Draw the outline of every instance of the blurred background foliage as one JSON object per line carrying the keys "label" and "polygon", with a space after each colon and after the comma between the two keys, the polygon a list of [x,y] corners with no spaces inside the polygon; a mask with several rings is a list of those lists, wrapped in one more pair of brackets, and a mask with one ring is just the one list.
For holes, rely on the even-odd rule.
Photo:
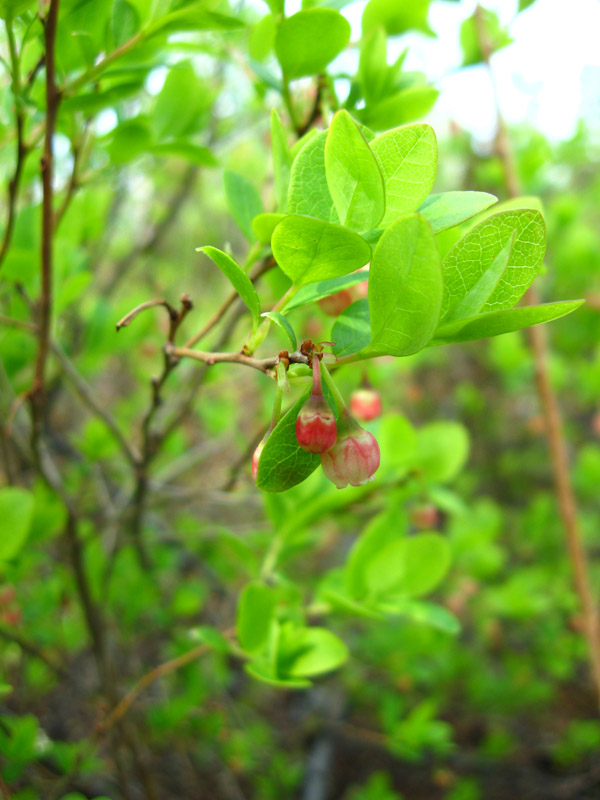
{"label": "blurred background foliage", "polygon": [[[600,795],[600,723],[549,465],[546,436],[534,383],[535,364],[524,334],[428,350],[403,360],[382,359],[340,371],[345,396],[367,379],[382,395],[384,415],[369,425],[382,447],[382,469],[372,487],[339,493],[318,475],[282,496],[260,495],[250,476],[249,458],[269,419],[271,398],[262,376],[223,364],[209,370],[185,362],[171,375],[153,422],[165,435],[154,453],[141,530],[152,566],[139,562],[129,526],[135,477],[111,430],[81,402],[56,351],[49,370],[49,446],[70,492],[84,509],[79,529],[93,602],[101,609],[118,688],[127,689],[155,665],[208,641],[211,652],[154,684],[140,697],[119,735],[98,727],[114,702],[98,688],[97,667],[64,533],[66,517],[62,500],[33,473],[26,454],[27,410],[14,400],[29,390],[36,343],[29,330],[0,325],[3,481],[26,485],[34,496],[26,543],[15,553],[0,554],[0,793],[15,800],[94,797],[288,800],[427,800],[590,799]],[[55,138],[57,205],[55,307],[56,342],[127,436],[140,445],[151,392],[149,378],[160,373],[168,320],[161,309],[148,310],[116,336],[114,323],[139,302],[189,293],[195,306],[185,321],[186,336],[200,329],[229,294],[225,280],[194,247],[211,243],[252,264],[260,252],[250,224],[253,215],[275,208],[268,112],[273,106],[290,122],[272,49],[278,4],[164,3],[159,15],[147,0],[63,1],[57,42],[58,76],[66,87]],[[581,311],[551,325],[551,376],[562,405],[583,533],[597,589],[600,509],[600,175],[597,170],[598,128],[581,121],[573,137],[555,142],[523,123],[509,130],[524,194],[540,198],[548,228],[547,271],[539,281],[542,299],[587,298]],[[251,680],[216,633],[232,627],[239,590],[257,573],[277,531],[287,531],[277,570],[278,597],[292,620],[330,615],[328,625],[348,644],[351,656],[343,669],[296,693]],[[451,549],[452,565],[430,604],[390,619],[362,619],[331,608],[331,590],[357,536],[383,529],[441,531]],[[44,114],[42,47],[34,3],[5,0],[0,8],[19,44],[22,82],[16,106],[28,145],[11,245],[3,256],[0,310],[4,317],[29,322],[31,299],[39,295],[40,151]],[[378,105],[375,87],[341,59],[320,76],[292,83],[297,118],[309,121],[318,88],[323,103],[315,122],[346,98],[364,124],[387,127],[426,117],[438,96],[424,75],[389,66],[399,108]],[[507,199],[504,170],[491,141],[482,143],[454,123],[439,131],[439,168],[435,191],[478,189]],[[370,1],[363,17],[363,37],[382,24],[391,44],[413,30],[430,36],[428,0]],[[0,172],[4,186],[14,179],[16,115],[10,77],[10,42],[5,30],[0,47],[8,68],[2,75]],[[295,312],[294,326],[316,341],[329,339],[332,319],[313,306]],[[209,347],[240,346],[245,329],[235,305],[223,328],[210,333]],[[482,60],[468,7],[460,36],[465,68]],[[510,34],[491,11],[487,23],[493,46],[510,52]],[[262,277],[263,297],[275,301],[286,284],[273,270]],[[100,71],[97,58],[128,45],[143,30],[138,42]],[[305,7],[344,7],[344,3],[306,2]],[[282,346],[280,331],[268,340],[274,352]],[[439,240],[445,249],[458,234],[451,230]],[[226,191],[224,170],[237,176]]]}

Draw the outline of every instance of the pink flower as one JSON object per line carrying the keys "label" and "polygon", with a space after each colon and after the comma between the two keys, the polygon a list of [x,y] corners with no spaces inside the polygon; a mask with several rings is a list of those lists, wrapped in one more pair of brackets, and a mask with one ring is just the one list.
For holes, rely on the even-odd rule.
{"label": "pink flower", "polygon": [[312,394],[300,410],[296,423],[296,438],[301,448],[312,453],[324,453],[334,446],[337,436],[337,428],[334,415],[323,396]]}
{"label": "pink flower", "polygon": [[319,355],[315,353],[312,363],[313,375],[313,385],[312,394],[304,404],[298,415],[296,422],[296,436],[299,446],[306,451],[313,453],[324,453],[334,445],[337,437],[337,429],[335,417],[322,393]]}
{"label": "pink flower", "polygon": [[321,459],[323,470],[327,478],[339,488],[343,488],[349,484],[353,486],[360,486],[373,479],[380,463],[380,451],[376,439],[367,431],[359,426],[351,416],[346,413],[341,417],[338,425],[339,435],[336,443],[331,450],[322,454]]}
{"label": "pink flower", "polygon": [[353,392],[350,401],[350,409],[352,414],[358,419],[366,422],[378,418],[382,412],[382,404],[380,395],[377,391],[370,389],[360,389]]}

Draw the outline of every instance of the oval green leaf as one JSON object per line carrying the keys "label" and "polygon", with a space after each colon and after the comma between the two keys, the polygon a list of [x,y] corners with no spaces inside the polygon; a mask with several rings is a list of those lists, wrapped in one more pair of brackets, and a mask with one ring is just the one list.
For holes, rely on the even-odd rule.
{"label": "oval green leaf", "polygon": [[342,225],[361,233],[375,228],[382,218],[385,210],[385,194],[382,174],[377,161],[361,131],[347,112],[343,110],[336,113],[330,125],[325,146],[325,157],[326,177],[329,190]]}
{"label": "oval green leaf", "polygon": [[442,300],[442,280],[439,254],[434,236],[428,223],[418,213],[398,218],[384,233],[375,249],[371,263],[369,283],[369,298],[372,338],[370,351],[398,356],[408,355],[421,349],[430,341],[437,326]]}
{"label": "oval green leaf", "polygon": [[252,315],[254,328],[256,328],[260,320],[260,302],[256,291],[250,279],[238,264],[229,255],[214,247],[210,246],[196,248],[196,252],[202,252],[210,258],[219,268],[224,273],[249,309]]}
{"label": "oval green leaf", "polygon": [[365,265],[370,260],[371,250],[369,246],[359,235],[340,226],[305,216],[290,215],[277,225],[272,238],[273,255],[283,272],[298,286],[343,275],[354,271]]}
{"label": "oval green leaf", "polygon": [[325,8],[313,8],[300,11],[284,20],[280,25],[275,41],[275,51],[284,75],[289,79],[318,74],[344,49],[350,40],[351,28],[346,19],[336,10]]}
{"label": "oval green leaf", "polygon": [[400,215],[416,210],[429,193],[434,182],[437,169],[437,143],[434,131],[429,125],[417,124],[394,129],[379,135],[371,142],[371,148],[380,163],[385,185],[385,196],[386,208],[380,227],[385,227]]}

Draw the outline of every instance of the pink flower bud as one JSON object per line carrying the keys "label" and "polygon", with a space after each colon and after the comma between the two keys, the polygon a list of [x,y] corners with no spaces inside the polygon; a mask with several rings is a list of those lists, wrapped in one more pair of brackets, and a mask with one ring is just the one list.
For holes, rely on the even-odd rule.
{"label": "pink flower bud", "polygon": [[339,428],[340,432],[337,441],[330,451],[321,454],[321,461],[323,470],[327,478],[339,488],[343,488],[347,485],[360,486],[373,479],[380,463],[380,451],[376,439],[367,431],[359,426],[352,417],[346,414],[340,421]]}
{"label": "pink flower bud", "polygon": [[431,529],[437,526],[439,519],[439,514],[437,508],[431,504],[427,504],[413,508],[411,512],[411,522],[417,527],[421,529]]}
{"label": "pink flower bud", "polygon": [[356,301],[368,297],[368,280],[367,280],[345,289],[340,290],[329,296],[322,298],[318,301],[318,305],[324,313],[330,316],[336,317],[350,305]]}
{"label": "pink flower bud", "polygon": [[322,311],[329,316],[336,317],[350,305],[354,300],[353,295],[350,289],[343,289],[329,296],[322,298],[317,302]]}
{"label": "pink flower bud", "polygon": [[298,415],[296,423],[296,438],[301,448],[312,453],[324,453],[334,446],[337,436],[337,429],[335,417],[326,401],[322,395],[312,394],[303,406]]}
{"label": "pink flower bud", "polygon": [[377,391],[370,389],[360,389],[353,392],[351,397],[350,406],[351,413],[358,419],[366,422],[378,418],[382,412],[382,404],[380,395]]}

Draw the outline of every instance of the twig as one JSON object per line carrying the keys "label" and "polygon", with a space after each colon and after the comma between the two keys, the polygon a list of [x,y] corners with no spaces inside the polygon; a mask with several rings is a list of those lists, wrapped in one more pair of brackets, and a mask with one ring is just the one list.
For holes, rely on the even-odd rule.
{"label": "twig", "polygon": [[141,303],[125,315],[122,319],[117,322],[116,327],[117,332],[122,328],[126,327],[142,312],[153,307],[162,306],[167,310],[170,321],[172,321],[177,318],[178,313],[174,307],[165,299],[156,299]]}
{"label": "twig", "polygon": [[144,241],[136,245],[116,262],[107,280],[101,285],[100,290],[102,296],[111,295],[137,259],[156,250],[178,215],[194,187],[199,170],[196,165],[190,165],[186,170],[180,183],[166,205],[166,211],[164,215]]}
{"label": "twig", "polygon": [[[144,675],[122,699],[100,726],[101,732],[105,732],[125,716],[139,695],[154,682],[180,669],[196,660],[210,651],[212,646],[203,643],[181,655],[159,665]],[[222,634],[227,638],[231,638],[234,634],[235,630],[231,627]]]}
{"label": "twig", "polygon": [[[228,297],[215,313],[208,321],[202,329],[185,343],[185,347],[192,347],[199,341],[205,337],[220,321],[228,310],[238,297],[238,293],[234,290]],[[254,271],[250,273],[250,279],[254,282],[277,264],[272,256],[268,256],[262,261]]]}
{"label": "twig", "polygon": [[26,653],[42,662],[52,671],[60,677],[67,678],[68,674],[67,670],[50,656],[45,653],[39,646],[25,638],[15,631],[11,630],[4,625],[0,625],[0,637],[6,640],[16,644]]}
{"label": "twig", "polygon": [[[178,359],[188,357],[202,362],[210,366],[220,363],[238,363],[258,370],[262,372],[266,372],[276,366],[278,362],[278,357],[276,356],[263,359],[258,359],[239,352],[207,352],[185,347],[170,347],[166,346],[165,351],[168,356]],[[307,363],[306,357],[299,353],[289,355],[291,363]]]}
{"label": "twig", "polygon": [[[50,347],[60,364],[64,373],[71,382],[82,400],[90,409],[97,416],[102,420],[118,442],[130,463],[137,465],[140,460],[139,454],[125,438],[111,414],[96,400],[93,390],[79,373],[76,368],[57,341],[51,338]],[[0,315],[0,324],[25,330],[33,333],[37,333],[37,326],[28,322]],[[10,423],[18,407],[14,405],[8,418]],[[27,294],[22,293],[31,308],[32,304]],[[21,396],[20,403],[25,398]]]}
{"label": "twig", "polygon": [[[588,563],[578,519],[577,505],[570,475],[568,452],[558,400],[552,386],[548,365],[549,344],[545,326],[529,327],[528,334],[535,363],[536,383],[541,409],[546,423],[545,428],[550,450],[554,484],[573,572],[575,588],[581,605],[586,639],[588,644],[590,667],[598,701],[600,705],[600,625],[597,607],[592,594]],[[498,129],[496,141],[496,151],[503,164],[507,191],[512,198],[520,195],[520,182],[511,143],[501,111],[490,61],[492,50],[485,27],[482,7],[478,6],[475,12],[475,20],[481,49],[490,77],[496,102]],[[531,287],[525,295],[529,302],[535,304],[539,301],[536,290]]]}
{"label": "twig", "polygon": [[53,255],[54,214],[53,209],[53,139],[60,100],[60,95],[55,80],[55,43],[60,0],[50,0],[48,15],[43,19],[46,69],[46,125],[44,147],[41,165],[43,191],[42,208],[41,262],[42,272],[42,286],[38,335],[38,347],[35,365],[34,382],[30,397],[32,412],[32,441],[35,449],[42,428],[45,399],[45,370],[50,344],[50,330],[52,305]]}
{"label": "twig", "polygon": [[140,31],[113,51],[100,60],[95,65],[63,87],[62,94],[67,95],[72,94],[82,86],[94,80],[114,61],[124,55],[139,44],[143,39],[143,32]]}
{"label": "twig", "polygon": [[68,209],[75,194],[80,187],[79,170],[81,160],[84,148],[84,144],[87,128],[85,127],[78,142],[72,144],[73,156],[73,163],[70,178],[62,202],[60,206],[54,215],[54,229],[57,230]]}
{"label": "twig", "polygon": [[[136,474],[136,487],[134,492],[133,513],[131,523],[131,535],[138,557],[141,566],[147,570],[150,566],[150,561],[141,538],[145,503],[149,482],[148,467],[155,454],[155,444],[153,440],[151,428],[154,417],[162,402],[161,391],[166,380],[178,362],[165,353],[162,374],[157,378],[153,378],[151,382],[152,391],[150,405],[142,421],[141,430],[142,435],[141,460],[137,463]],[[181,310],[172,317],[166,347],[173,346],[178,329],[189,312],[193,307],[192,301],[188,295],[184,294],[181,298]]]}
{"label": "twig", "polygon": [[71,382],[82,400],[94,414],[102,420],[119,444],[125,456],[131,464],[136,465],[140,463],[140,455],[137,451],[127,440],[115,420],[105,407],[100,404],[96,398],[92,389],[77,370],[58,342],[51,340],[51,349],[59,362],[64,373]]}

